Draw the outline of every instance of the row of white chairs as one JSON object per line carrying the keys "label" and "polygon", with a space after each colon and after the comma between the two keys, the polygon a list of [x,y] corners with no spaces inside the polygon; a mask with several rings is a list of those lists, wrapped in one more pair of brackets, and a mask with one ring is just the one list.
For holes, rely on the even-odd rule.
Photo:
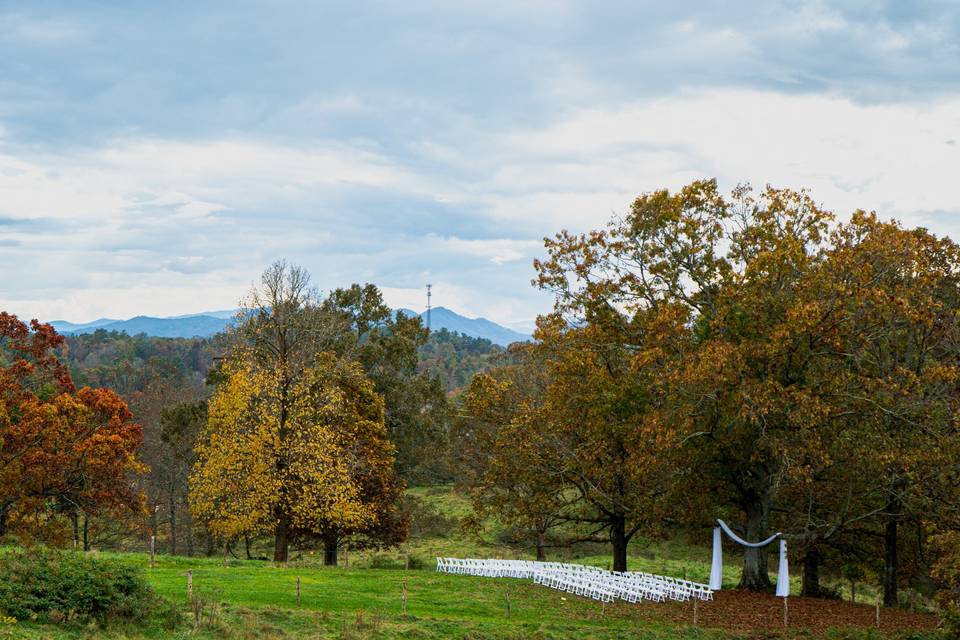
{"label": "row of white chairs", "polygon": [[517,560],[441,558],[437,557],[437,571],[447,573],[491,577],[503,577],[532,579],[535,583],[604,602],[611,602],[616,599],[634,603],[646,600],[657,602],[668,600],[686,601],[692,598],[703,600],[713,600],[713,591],[706,585],[682,579],[640,572],[614,572],[577,564]]}

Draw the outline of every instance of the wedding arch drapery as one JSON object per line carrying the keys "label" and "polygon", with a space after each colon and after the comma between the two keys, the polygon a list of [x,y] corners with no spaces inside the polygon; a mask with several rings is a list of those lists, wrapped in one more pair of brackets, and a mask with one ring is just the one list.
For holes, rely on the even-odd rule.
{"label": "wedding arch drapery", "polygon": [[717,519],[718,527],[714,528],[713,535],[713,549],[712,566],[709,587],[714,590],[720,590],[722,582],[722,533],[726,533],[732,540],[743,546],[751,548],[758,548],[767,546],[779,538],[780,542],[779,565],[776,592],[777,597],[788,597],[790,591],[788,559],[787,561],[786,541],[780,531],[765,540],[757,542],[749,542],[735,534],[723,520]]}

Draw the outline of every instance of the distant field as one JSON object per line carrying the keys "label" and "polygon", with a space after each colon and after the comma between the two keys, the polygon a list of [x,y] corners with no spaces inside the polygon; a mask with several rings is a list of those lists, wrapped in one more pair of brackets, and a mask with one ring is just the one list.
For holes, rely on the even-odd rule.
{"label": "distant field", "polygon": [[[522,554],[508,545],[486,544],[455,534],[414,539],[397,552],[350,554],[350,568],[318,566],[319,556],[307,554],[281,568],[268,562],[215,558],[158,557],[156,568],[150,569],[146,554],[105,554],[143,567],[148,578],[160,594],[183,607],[185,621],[173,632],[158,622],[146,629],[116,628],[108,632],[86,629],[68,631],[24,622],[0,628],[0,637],[50,638],[304,638],[541,639],[714,638],[767,636],[810,637],[802,628],[783,629],[777,600],[751,600],[748,607],[733,594],[713,605],[700,605],[700,627],[694,627],[691,604],[658,605],[600,604],[541,587],[524,580],[494,579],[438,574],[432,569],[434,555],[516,557]],[[709,550],[674,542],[634,546],[629,568],[706,580],[709,572]],[[820,602],[795,600],[797,620],[823,637],[875,637],[876,630],[833,632],[818,617]],[[418,489],[411,492],[453,518],[467,514],[467,503],[446,488]],[[195,593],[205,602],[200,624],[195,626],[186,595],[188,570],[192,571]],[[846,606],[840,619],[871,626],[873,617],[871,608]],[[887,627],[930,627],[930,619],[898,617],[895,625],[892,611]],[[586,555],[577,561],[605,567],[610,559],[605,555]],[[733,563],[725,569],[725,582],[734,585],[738,568]],[[408,554],[420,569],[403,570]],[[301,605],[296,604],[296,577],[301,580]],[[404,584],[407,591],[406,613],[401,609]],[[735,621],[731,612],[746,612]],[[505,605],[509,593],[510,615]]]}

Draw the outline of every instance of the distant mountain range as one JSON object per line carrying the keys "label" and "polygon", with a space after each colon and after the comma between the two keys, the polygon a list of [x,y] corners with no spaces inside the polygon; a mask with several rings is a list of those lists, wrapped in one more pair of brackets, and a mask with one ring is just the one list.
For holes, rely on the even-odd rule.
{"label": "distant mountain range", "polygon": [[[162,318],[145,316],[138,316],[125,320],[102,318],[92,322],[79,324],[61,320],[50,322],[58,332],[67,335],[91,333],[99,329],[122,332],[132,335],[145,334],[150,336],[187,338],[211,336],[227,328],[236,314],[236,310],[223,310]],[[468,318],[443,307],[438,307],[431,310],[431,325],[434,330],[445,329],[472,337],[485,338],[496,344],[504,346],[514,342],[531,340],[531,336],[508,328],[483,318]],[[420,315],[426,325],[426,312],[420,314],[408,309],[401,309],[397,312],[409,315]]]}
{"label": "distant mountain range", "polygon": [[[450,310],[444,307],[436,307],[431,310],[430,319],[430,325],[433,330],[446,329],[452,332],[457,332],[468,336],[487,339],[496,344],[506,346],[512,343],[532,340],[530,335],[516,331],[493,322],[484,318],[468,318]],[[418,314],[410,309],[399,309],[398,312],[408,315],[419,315],[426,326],[427,323],[427,312]]]}
{"label": "distant mountain range", "polygon": [[227,310],[163,318],[144,316],[138,316],[125,320],[102,318],[89,323],[77,324],[66,321],[54,321],[50,323],[62,334],[69,335],[92,333],[100,329],[127,333],[129,335],[145,334],[150,336],[187,338],[198,337],[209,337],[225,329],[231,322],[236,312]]}

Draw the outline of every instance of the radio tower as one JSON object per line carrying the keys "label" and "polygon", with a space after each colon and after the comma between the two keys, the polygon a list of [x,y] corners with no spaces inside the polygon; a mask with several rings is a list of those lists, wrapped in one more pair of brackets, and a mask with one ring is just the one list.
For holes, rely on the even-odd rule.
{"label": "radio tower", "polygon": [[427,284],[427,321],[428,331],[431,327],[431,296],[432,284]]}

